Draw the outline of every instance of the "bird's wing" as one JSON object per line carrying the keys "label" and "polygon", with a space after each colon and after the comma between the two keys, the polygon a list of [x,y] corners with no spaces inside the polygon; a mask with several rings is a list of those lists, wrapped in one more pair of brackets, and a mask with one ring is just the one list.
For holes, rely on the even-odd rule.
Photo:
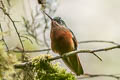
{"label": "bird's wing", "polygon": [[73,50],[77,50],[78,44],[77,40],[73,32],[68,28],[71,33],[72,33],[72,37],[74,44],[75,49]]}
{"label": "bird's wing", "polygon": [[74,48],[75,46],[74,50],[77,50],[78,44],[77,40],[74,34],[71,29],[70,30],[64,22],[64,26],[72,33],[72,37],[74,44]]}

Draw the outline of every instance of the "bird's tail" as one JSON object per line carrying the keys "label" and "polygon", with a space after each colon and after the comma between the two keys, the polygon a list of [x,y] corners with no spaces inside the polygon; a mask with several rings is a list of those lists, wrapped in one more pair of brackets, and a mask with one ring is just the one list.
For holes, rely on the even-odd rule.
{"label": "bird's tail", "polygon": [[77,54],[67,57],[63,58],[64,63],[68,66],[71,70],[72,71],[77,75],[83,74],[83,69],[80,62],[79,58]]}

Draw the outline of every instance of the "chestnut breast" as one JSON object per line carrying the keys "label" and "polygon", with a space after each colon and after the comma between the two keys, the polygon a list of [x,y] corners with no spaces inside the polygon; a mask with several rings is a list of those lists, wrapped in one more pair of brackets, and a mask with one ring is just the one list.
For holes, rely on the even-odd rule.
{"label": "chestnut breast", "polygon": [[61,55],[64,53],[66,53],[74,50],[74,43],[72,38],[72,34],[67,28],[63,27],[58,27],[60,28],[55,28],[51,29],[50,38],[51,36],[51,46],[52,50],[56,53],[59,53]]}

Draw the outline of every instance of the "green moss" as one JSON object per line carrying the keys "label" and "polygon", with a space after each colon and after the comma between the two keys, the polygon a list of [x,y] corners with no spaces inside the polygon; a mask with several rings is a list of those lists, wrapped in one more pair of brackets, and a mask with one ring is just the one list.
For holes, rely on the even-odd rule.
{"label": "green moss", "polygon": [[61,66],[60,68],[58,64],[52,64],[48,59],[52,56],[45,54],[47,55],[41,55],[33,59],[32,61],[33,67],[34,65],[33,71],[34,71],[36,75],[35,76],[36,80],[76,80],[74,75],[70,73],[67,73],[65,69],[62,69]]}
{"label": "green moss", "polygon": [[4,50],[3,46],[0,42],[0,80],[4,79],[7,80],[13,80],[13,75],[15,74],[15,70],[14,69],[13,64],[15,64],[17,60],[15,55],[10,52],[8,53]]}

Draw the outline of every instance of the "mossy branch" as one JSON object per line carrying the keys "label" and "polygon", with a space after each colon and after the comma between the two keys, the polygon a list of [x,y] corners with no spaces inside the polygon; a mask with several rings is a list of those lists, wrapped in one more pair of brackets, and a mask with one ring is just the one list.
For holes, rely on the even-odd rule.
{"label": "mossy branch", "polygon": [[[20,68],[25,69],[27,68],[32,69],[27,71],[28,74],[30,72],[28,71],[32,71],[34,74],[35,75],[31,75],[35,77],[35,80],[76,80],[75,76],[71,73],[66,72],[66,70],[61,68],[58,64],[54,64],[52,63],[48,60],[51,56],[52,55],[45,54],[43,55],[41,55],[36,57],[31,60],[31,62],[27,62],[21,65],[15,65],[15,68]],[[25,66],[22,66],[23,65]]]}

